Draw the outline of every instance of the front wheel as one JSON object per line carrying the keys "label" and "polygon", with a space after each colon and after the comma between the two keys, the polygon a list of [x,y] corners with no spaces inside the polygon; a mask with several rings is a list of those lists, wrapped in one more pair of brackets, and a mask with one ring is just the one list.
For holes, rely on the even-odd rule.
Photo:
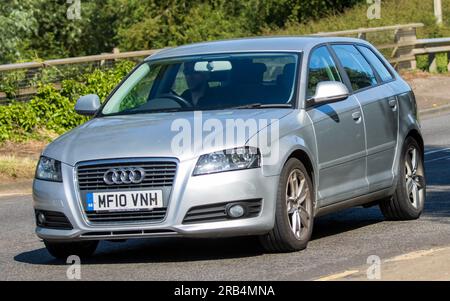
{"label": "front wheel", "polygon": [[74,255],[78,256],[82,258],[86,258],[93,255],[98,245],[98,241],[93,241],[71,242],[55,242],[44,240],[44,243],[49,253],[54,257],[59,259],[66,260],[69,256]]}
{"label": "front wheel", "polygon": [[314,195],[312,182],[306,169],[300,161],[292,157],[285,165],[280,176],[278,188],[274,228],[267,234],[260,237],[260,241],[265,249],[270,252],[290,252],[305,249],[312,233],[313,223],[313,197]]}
{"label": "front wheel", "polygon": [[399,166],[397,187],[393,196],[380,202],[380,208],[384,216],[390,220],[410,220],[419,218],[424,208],[425,197],[426,193],[426,185],[423,158],[423,154],[419,145],[413,138],[409,137],[405,142]]}

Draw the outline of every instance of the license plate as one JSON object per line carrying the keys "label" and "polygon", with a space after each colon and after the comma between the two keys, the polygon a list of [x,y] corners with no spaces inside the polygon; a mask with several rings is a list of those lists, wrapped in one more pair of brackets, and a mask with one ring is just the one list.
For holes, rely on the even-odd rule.
{"label": "license plate", "polygon": [[162,190],[147,190],[145,191],[126,191],[87,193],[86,197],[87,203],[87,211],[119,211],[142,210],[150,210],[163,207]]}

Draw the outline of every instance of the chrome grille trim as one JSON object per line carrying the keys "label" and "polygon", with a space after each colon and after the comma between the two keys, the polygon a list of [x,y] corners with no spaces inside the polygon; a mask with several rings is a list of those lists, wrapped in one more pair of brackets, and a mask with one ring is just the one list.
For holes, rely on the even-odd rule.
{"label": "chrome grille trim", "polygon": [[[122,189],[145,188],[172,186],[175,177],[177,166],[176,162],[165,162],[162,164],[157,161],[153,164],[150,162],[141,162],[138,161],[134,162],[110,163],[98,164],[94,166],[87,165],[85,166],[81,165],[77,167],[78,187],[80,191],[87,190],[93,191],[100,190],[113,190]],[[146,175],[142,183],[136,184],[122,184],[108,185],[103,180],[103,176],[106,171],[112,168],[122,168],[125,167],[142,167],[145,171]]]}
{"label": "chrome grille trim", "polygon": [[112,212],[101,212],[97,213],[93,212],[86,212],[86,217],[92,222],[113,222],[118,221],[123,222],[128,221],[130,222],[138,220],[138,221],[149,220],[153,221],[160,220],[164,219],[167,209],[165,208],[157,208],[150,211],[134,211]]}

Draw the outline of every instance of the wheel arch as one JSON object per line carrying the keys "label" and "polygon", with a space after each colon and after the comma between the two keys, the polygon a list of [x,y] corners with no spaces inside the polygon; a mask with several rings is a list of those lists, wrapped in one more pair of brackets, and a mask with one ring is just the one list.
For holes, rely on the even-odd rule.
{"label": "wheel arch", "polygon": [[309,156],[304,150],[300,149],[295,149],[297,150],[292,151],[285,161],[285,165],[289,159],[294,158],[298,159],[305,167],[311,180],[314,187],[315,187],[315,181],[316,183],[315,176],[316,175],[312,161]]}
{"label": "wheel arch", "polygon": [[408,133],[405,138],[405,141],[410,137],[417,141],[421,149],[422,155],[424,154],[424,141],[422,136],[418,130],[416,129],[411,129]]}

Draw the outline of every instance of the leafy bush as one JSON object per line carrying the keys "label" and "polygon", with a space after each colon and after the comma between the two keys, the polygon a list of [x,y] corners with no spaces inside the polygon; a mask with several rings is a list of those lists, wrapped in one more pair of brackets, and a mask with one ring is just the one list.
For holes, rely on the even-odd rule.
{"label": "leafy bush", "polygon": [[61,134],[87,121],[87,118],[77,114],[74,110],[75,102],[80,96],[93,93],[98,94],[103,102],[110,92],[133,67],[133,62],[125,61],[118,64],[115,68],[104,71],[98,70],[88,74],[82,75],[75,79],[63,81],[59,90],[50,84],[40,84],[37,93],[33,99],[28,103],[18,102],[13,102],[6,106],[0,106],[0,142],[7,140],[22,141],[31,138],[40,138],[40,130],[43,129],[59,134]]}

